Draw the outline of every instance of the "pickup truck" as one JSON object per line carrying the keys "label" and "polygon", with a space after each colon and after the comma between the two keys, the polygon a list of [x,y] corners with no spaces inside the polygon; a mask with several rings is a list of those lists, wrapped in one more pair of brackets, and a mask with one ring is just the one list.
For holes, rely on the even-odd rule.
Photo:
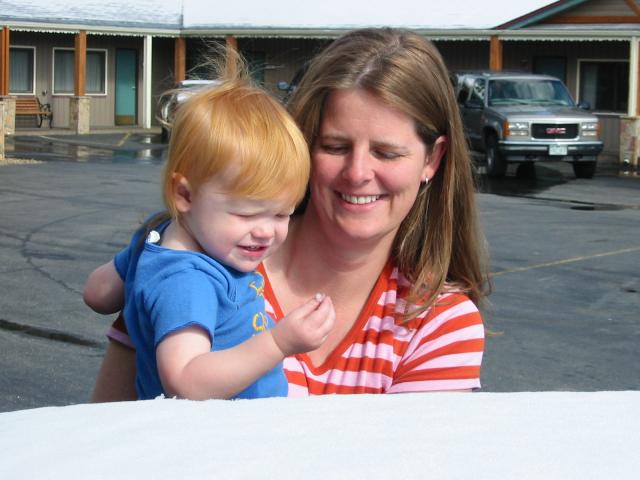
{"label": "pickup truck", "polygon": [[535,175],[534,162],[549,161],[563,161],[572,163],[575,176],[579,178],[592,178],[596,172],[597,157],[603,149],[603,142],[599,139],[600,127],[598,118],[587,111],[589,106],[586,102],[576,105],[563,82],[552,76],[523,73],[483,72],[467,72],[454,74],[452,79],[455,85],[458,102],[467,137],[471,148],[484,153],[488,175],[494,177],[504,177],[508,163],[520,163],[523,170]]}

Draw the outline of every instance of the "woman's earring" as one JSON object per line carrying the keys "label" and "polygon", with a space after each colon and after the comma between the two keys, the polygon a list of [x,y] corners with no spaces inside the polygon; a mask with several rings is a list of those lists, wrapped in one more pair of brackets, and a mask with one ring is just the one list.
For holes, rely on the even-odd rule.
{"label": "woman's earring", "polygon": [[427,183],[428,185],[429,180],[428,176],[427,178],[426,176],[423,181],[426,187]]}

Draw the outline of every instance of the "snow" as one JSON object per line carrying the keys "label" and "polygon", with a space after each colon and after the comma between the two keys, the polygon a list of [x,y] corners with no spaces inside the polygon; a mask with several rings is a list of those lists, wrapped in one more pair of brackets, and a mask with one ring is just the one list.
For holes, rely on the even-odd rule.
{"label": "snow", "polygon": [[180,400],[159,400],[44,408],[0,413],[0,478],[12,479],[181,478],[300,478],[308,479],[325,478],[372,479],[381,478],[488,479],[507,478],[530,479],[569,479],[636,478],[640,467],[640,392],[547,392],[543,393],[510,393],[366,395],[195,402]]}
{"label": "snow", "polygon": [[16,0],[4,1],[0,0],[0,19],[4,18],[16,21],[20,21],[48,23],[68,23],[94,25],[120,26],[124,25],[142,27],[179,28],[182,20],[182,2],[177,0],[63,0],[56,2],[49,0]]}

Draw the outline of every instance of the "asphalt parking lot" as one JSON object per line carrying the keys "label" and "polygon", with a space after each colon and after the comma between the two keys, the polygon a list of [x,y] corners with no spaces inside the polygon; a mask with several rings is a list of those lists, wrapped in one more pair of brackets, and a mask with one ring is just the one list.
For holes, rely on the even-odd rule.
{"label": "asphalt parking lot", "polygon": [[[482,309],[488,333],[482,380],[484,391],[579,391],[640,389],[640,178],[635,171],[619,173],[615,167],[602,168],[593,180],[575,179],[569,165],[539,165],[537,179],[519,179],[511,171],[507,178],[494,182],[480,174],[478,201],[491,255],[494,292]],[[88,273],[126,244],[133,229],[148,214],[160,208],[159,179],[165,148],[158,135],[146,133],[114,133],[83,136],[17,136],[6,139],[8,159],[30,159],[38,163],[0,166],[0,363],[0,411],[87,402],[106,343],[105,332],[112,319],[92,313],[82,302],[81,289]]]}

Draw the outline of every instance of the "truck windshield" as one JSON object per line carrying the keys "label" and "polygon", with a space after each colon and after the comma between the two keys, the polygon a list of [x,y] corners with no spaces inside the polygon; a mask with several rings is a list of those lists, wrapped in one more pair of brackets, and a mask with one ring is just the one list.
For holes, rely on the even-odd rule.
{"label": "truck windshield", "polygon": [[574,102],[564,84],[558,80],[516,79],[489,80],[489,105],[493,106],[508,105],[541,105],[574,106]]}

